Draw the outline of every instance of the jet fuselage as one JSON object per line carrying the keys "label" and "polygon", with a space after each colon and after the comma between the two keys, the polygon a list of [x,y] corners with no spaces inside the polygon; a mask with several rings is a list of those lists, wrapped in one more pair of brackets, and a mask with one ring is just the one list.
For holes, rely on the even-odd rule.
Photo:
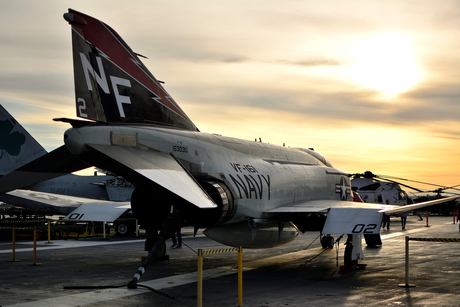
{"label": "jet fuselage", "polygon": [[93,152],[87,145],[105,145],[138,148],[172,154],[196,180],[209,179],[223,182],[230,190],[237,209],[232,218],[232,222],[252,217],[256,219],[265,218],[264,212],[282,206],[302,201],[322,199],[343,200],[352,200],[349,180],[345,172],[333,168],[320,154],[308,149],[294,149],[205,133],[147,126],[113,125],[102,125],[68,129],[65,134],[65,142],[68,148],[73,154],[80,155],[90,163],[107,169],[107,164],[99,165],[97,159],[84,155]]}

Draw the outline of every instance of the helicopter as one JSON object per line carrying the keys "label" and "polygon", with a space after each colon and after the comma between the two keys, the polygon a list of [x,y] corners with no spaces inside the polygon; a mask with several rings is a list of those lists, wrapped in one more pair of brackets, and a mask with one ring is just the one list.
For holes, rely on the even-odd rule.
{"label": "helicopter", "polygon": [[[352,176],[351,183],[353,192],[358,193],[364,202],[380,203],[384,203],[388,200],[390,204],[399,205],[405,205],[413,203],[406,192],[400,186],[407,186],[392,180],[390,180],[374,174],[370,171],[367,171],[363,173],[349,174]],[[421,192],[421,190],[415,189]]]}
{"label": "helicopter", "polygon": [[[457,187],[460,185],[448,187],[436,184],[385,175],[377,175],[370,171],[365,171],[367,172],[350,174],[352,190],[355,193],[359,194],[364,202],[384,203],[388,200],[390,204],[403,206],[404,205],[412,204],[430,200],[443,198],[442,193],[457,195],[460,193],[450,192],[446,190],[455,190],[460,191]],[[443,204],[434,206],[430,208],[432,212],[444,213],[457,207],[457,203],[454,201]],[[433,190],[422,190],[406,184],[401,183],[400,181],[405,181],[438,187]],[[414,191],[409,194],[400,187],[404,187]]]}

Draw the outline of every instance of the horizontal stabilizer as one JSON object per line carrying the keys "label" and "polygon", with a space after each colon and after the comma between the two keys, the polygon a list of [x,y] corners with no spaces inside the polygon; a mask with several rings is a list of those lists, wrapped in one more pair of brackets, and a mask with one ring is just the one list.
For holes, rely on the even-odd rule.
{"label": "horizontal stabilizer", "polygon": [[136,172],[137,176],[142,176],[143,180],[153,182],[172,192],[187,201],[200,208],[213,208],[217,206],[209,196],[188,172],[184,170],[180,164],[170,155],[160,152],[152,150],[145,150],[137,148],[116,146],[98,145],[89,145],[90,147],[120,163],[132,170]]}
{"label": "horizontal stabilizer", "polygon": [[64,220],[82,221],[101,222],[113,222],[126,212],[131,208],[129,204],[125,203],[105,203],[99,203],[83,204],[65,217]]}
{"label": "horizontal stabilizer", "polygon": [[0,178],[0,193],[26,187],[30,185],[54,178],[87,168],[91,166],[81,161],[68,151],[65,145],[64,145],[51,152],[11,172]]}

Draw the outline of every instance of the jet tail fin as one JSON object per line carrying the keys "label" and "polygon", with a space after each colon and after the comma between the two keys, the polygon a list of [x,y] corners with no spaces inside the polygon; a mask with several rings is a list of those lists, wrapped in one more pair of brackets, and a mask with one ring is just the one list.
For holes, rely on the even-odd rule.
{"label": "jet tail fin", "polygon": [[1,104],[0,107],[0,175],[4,175],[46,154],[46,151],[19,123]]}
{"label": "jet tail fin", "polygon": [[114,123],[121,122],[154,124],[195,131],[198,129],[141,61],[138,56],[110,26],[94,18],[76,11],[69,8],[69,12],[64,14],[64,18],[72,26],[72,37],[77,116],[105,123]]}

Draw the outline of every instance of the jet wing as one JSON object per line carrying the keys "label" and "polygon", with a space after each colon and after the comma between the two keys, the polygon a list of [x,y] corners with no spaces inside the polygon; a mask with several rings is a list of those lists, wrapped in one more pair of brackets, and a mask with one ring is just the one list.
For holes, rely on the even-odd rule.
{"label": "jet wing", "polygon": [[328,200],[321,200],[307,201],[295,203],[267,211],[266,213],[277,214],[310,213],[328,213],[325,224],[322,231],[323,234],[378,234],[379,232],[383,213],[398,213],[410,211],[429,206],[458,199],[460,195],[411,205],[403,206],[388,205],[382,204]]}
{"label": "jet wing", "polygon": [[134,172],[137,180],[141,180],[145,182],[153,182],[172,192],[182,198],[194,205],[200,208],[215,208],[217,206],[211,198],[194,179],[178,162],[173,156],[153,150],[147,150],[131,147],[96,145],[89,144],[90,147]]}
{"label": "jet wing", "polygon": [[323,200],[303,201],[291,204],[273,209],[265,212],[266,213],[327,213],[330,209],[335,208],[362,209],[372,209],[380,213],[398,213],[411,211],[430,206],[459,199],[460,195],[440,199],[409,205],[403,206],[380,204],[374,203],[354,202],[335,200]]}
{"label": "jet wing", "polygon": [[304,201],[291,204],[273,209],[265,212],[268,213],[326,213],[332,208],[367,209],[374,209],[375,212],[382,210],[397,208],[401,207],[399,206],[388,205],[372,203],[354,202],[335,200],[314,200],[312,201]]}
{"label": "jet wing", "polygon": [[380,212],[387,213],[399,213],[411,211],[416,210],[420,208],[426,207],[446,202],[453,201],[457,199],[460,199],[460,195],[449,197],[429,201],[403,206],[394,206],[394,208],[387,208],[380,211]]}
{"label": "jet wing", "polygon": [[68,215],[65,219],[71,219],[85,221],[99,221],[112,222],[125,212],[131,208],[129,202],[117,202],[100,200],[49,193],[18,189],[4,194],[0,196],[0,200],[19,206],[24,206],[30,208],[53,208],[57,214]]}
{"label": "jet wing", "polygon": [[322,232],[324,234],[357,234],[362,233],[371,234],[375,234],[379,233],[380,226],[382,219],[382,215],[379,211],[395,207],[386,205],[369,203],[342,201],[338,200],[314,200],[295,203],[267,211],[266,213],[278,214],[320,213],[327,213],[327,217]]}
{"label": "jet wing", "polygon": [[66,216],[64,220],[84,221],[101,222],[113,222],[130,209],[130,205],[128,203],[98,202],[99,203],[83,204]]}

